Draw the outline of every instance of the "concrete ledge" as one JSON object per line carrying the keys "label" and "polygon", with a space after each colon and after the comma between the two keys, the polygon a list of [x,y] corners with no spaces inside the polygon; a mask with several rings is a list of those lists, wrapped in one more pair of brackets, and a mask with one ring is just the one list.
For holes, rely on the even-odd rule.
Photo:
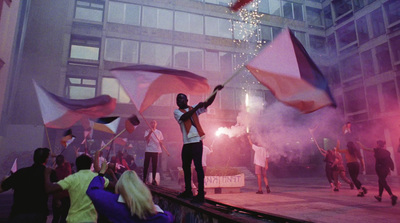
{"label": "concrete ledge", "polygon": [[192,204],[189,200],[177,199],[178,191],[158,186],[149,185],[149,187],[152,192],[154,202],[159,205],[163,209],[169,211],[173,214],[176,222],[207,222],[220,223],[233,222],[231,223],[240,222],[250,222],[254,223],[263,222],[305,222],[300,220],[288,218],[276,215],[270,215],[265,213],[248,210],[238,207],[234,207],[211,200],[207,198],[205,203],[200,205],[198,204]]}

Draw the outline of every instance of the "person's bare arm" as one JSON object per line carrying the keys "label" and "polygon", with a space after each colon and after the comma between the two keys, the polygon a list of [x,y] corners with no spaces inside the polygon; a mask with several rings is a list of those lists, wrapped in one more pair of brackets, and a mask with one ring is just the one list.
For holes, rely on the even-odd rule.
{"label": "person's bare arm", "polygon": [[50,176],[53,169],[48,167],[45,170],[45,187],[46,193],[54,193],[63,190],[60,185],[56,184],[58,183],[52,183],[50,180]]}

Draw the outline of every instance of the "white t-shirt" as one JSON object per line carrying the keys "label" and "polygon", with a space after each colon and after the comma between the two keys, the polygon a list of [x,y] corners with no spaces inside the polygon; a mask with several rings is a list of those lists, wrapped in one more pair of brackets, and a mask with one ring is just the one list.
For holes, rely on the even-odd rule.
{"label": "white t-shirt", "polygon": [[[162,149],[158,140],[157,141],[157,137],[160,141],[164,140],[163,135],[161,131],[157,129],[156,129],[151,133],[148,144],[146,141],[146,147],[145,152],[154,152],[161,153],[162,151]],[[144,137],[146,137],[148,134],[150,130],[151,129],[149,129],[145,131]]]}
{"label": "white t-shirt", "polygon": [[262,147],[257,146],[253,144],[252,147],[252,148],[255,152],[254,157],[254,164],[265,168],[266,160],[269,156],[269,155],[266,149]]}
{"label": "white t-shirt", "polygon": [[202,166],[207,166],[206,162],[207,154],[208,156],[211,152],[212,154],[212,152],[209,147],[203,145],[203,149],[202,160]]}
{"label": "white t-shirt", "polygon": [[[198,133],[196,128],[192,125],[189,131],[189,134],[187,134],[185,127],[184,122],[180,120],[181,116],[185,113],[182,112],[178,109],[177,108],[174,112],[174,116],[175,118],[178,122],[180,126],[183,137],[183,143],[186,144],[198,142],[202,141],[201,140],[201,138]],[[197,110],[196,113],[199,116],[201,114],[206,112],[208,110],[203,107]],[[185,109],[186,112],[189,111],[189,107]],[[192,107],[194,108],[196,105]]]}

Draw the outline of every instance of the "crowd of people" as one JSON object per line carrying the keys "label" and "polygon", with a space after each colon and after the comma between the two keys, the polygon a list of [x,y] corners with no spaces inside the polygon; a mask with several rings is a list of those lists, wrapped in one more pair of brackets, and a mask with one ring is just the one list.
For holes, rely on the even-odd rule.
{"label": "crowd of people", "polygon": [[[325,168],[326,177],[333,190],[337,192],[339,191],[340,183],[338,180],[339,175],[345,182],[349,184],[351,189],[357,188],[358,192],[357,197],[364,197],[368,191],[366,187],[362,184],[358,178],[360,171],[365,172],[365,162],[363,157],[361,154],[360,149],[374,153],[375,163],[375,171],[378,177],[378,184],[379,188],[378,195],[374,196],[377,201],[381,202],[383,191],[386,190],[390,197],[392,206],[396,205],[398,197],[393,194],[391,189],[387,182],[386,178],[390,173],[390,171],[394,171],[394,163],[388,150],[386,150],[386,142],[382,140],[377,140],[375,148],[369,148],[363,145],[353,131],[351,122],[347,122],[342,128],[342,140],[347,142],[346,147],[342,149],[340,146],[340,140],[337,140],[337,145],[332,149],[325,150],[317,144],[318,149],[325,158],[324,161],[326,163]],[[341,154],[345,154],[348,172],[350,176],[351,182],[346,176],[342,156]]]}

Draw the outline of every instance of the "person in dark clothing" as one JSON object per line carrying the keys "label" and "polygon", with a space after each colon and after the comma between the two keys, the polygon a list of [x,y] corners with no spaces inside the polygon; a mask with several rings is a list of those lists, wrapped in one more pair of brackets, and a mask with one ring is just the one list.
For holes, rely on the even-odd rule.
{"label": "person in dark clothing", "polygon": [[324,162],[326,163],[325,167],[325,171],[327,179],[332,189],[333,187],[334,189],[333,168],[332,166],[336,158],[334,153],[333,150],[325,150],[321,148],[317,145],[317,147],[321,154],[325,157]]}
{"label": "person in dark clothing", "polygon": [[[52,223],[58,223],[58,222],[62,223],[66,222],[66,220],[70,206],[70,198],[68,192],[69,191],[60,191],[62,192],[55,193],[53,196],[52,206],[53,212],[53,216]],[[56,162],[57,166],[55,170],[57,181],[61,180],[68,176],[72,174],[70,162],[65,162],[65,159],[63,155],[58,155],[56,158]]]}
{"label": "person in dark clothing", "polygon": [[[11,189],[15,190],[13,195],[14,201],[10,215],[9,222],[14,223],[20,222],[29,223],[46,223],[49,212],[47,202],[48,204],[48,196],[45,190],[44,172],[45,172],[46,165],[50,152],[49,148],[37,148],[34,152],[33,158],[34,162],[32,166],[21,169],[4,180],[1,184],[0,189],[0,193]],[[54,181],[55,176],[52,176],[52,180]]]}
{"label": "person in dark clothing", "polygon": [[393,206],[397,203],[397,196],[396,196],[392,193],[391,189],[386,180],[386,177],[390,174],[390,170],[394,171],[394,165],[393,161],[390,156],[390,152],[386,150],[386,142],[378,139],[377,144],[377,148],[368,148],[364,146],[361,142],[358,142],[362,149],[363,149],[370,152],[374,152],[374,156],[376,161],[375,165],[375,169],[378,176],[379,190],[379,195],[373,197],[375,197],[381,203],[383,190],[385,189],[391,197],[391,201]]}
{"label": "person in dark clothing", "polygon": [[207,101],[199,103],[193,107],[188,105],[188,100],[186,95],[182,93],[177,94],[176,103],[178,107],[174,112],[174,116],[180,127],[183,138],[183,146],[181,155],[182,161],[182,167],[184,172],[185,186],[185,191],[179,194],[177,198],[192,198],[193,196],[191,184],[191,164],[193,160],[197,174],[198,182],[198,194],[190,201],[194,203],[204,203],[204,173],[202,165],[202,157],[203,149],[202,138],[205,136],[200,124],[198,116],[206,111],[207,107],[213,103],[217,91],[222,89],[223,85],[217,85],[214,90],[214,94]]}
{"label": "person in dark clothing", "polygon": [[367,194],[367,189],[364,187],[362,185],[358,178],[360,167],[360,162],[362,172],[365,168],[364,160],[363,159],[360,152],[355,145],[354,142],[351,141],[347,143],[347,149],[341,149],[339,148],[340,144],[339,142],[338,145],[337,151],[345,154],[349,174],[354,184],[359,191],[359,192],[357,196],[360,197],[364,197],[365,194]]}

